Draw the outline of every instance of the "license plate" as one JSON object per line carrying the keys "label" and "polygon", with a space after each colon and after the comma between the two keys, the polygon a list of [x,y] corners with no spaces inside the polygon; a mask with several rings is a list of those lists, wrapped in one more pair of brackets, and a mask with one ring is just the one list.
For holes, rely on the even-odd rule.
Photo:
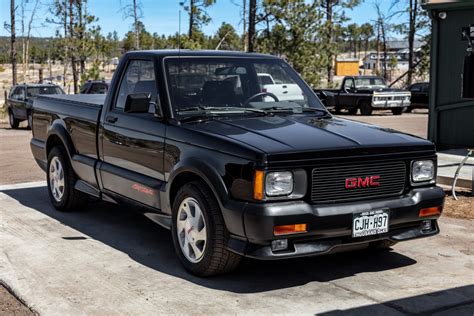
{"label": "license plate", "polygon": [[380,210],[373,210],[360,213],[354,214],[353,218],[352,231],[352,237],[361,237],[373,235],[382,234],[388,232],[389,222],[389,211],[385,209]]}

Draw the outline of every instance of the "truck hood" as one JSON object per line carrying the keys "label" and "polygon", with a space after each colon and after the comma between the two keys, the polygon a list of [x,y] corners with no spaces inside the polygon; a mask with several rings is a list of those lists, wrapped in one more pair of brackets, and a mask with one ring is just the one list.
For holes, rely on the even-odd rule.
{"label": "truck hood", "polygon": [[390,88],[386,87],[388,88],[378,88],[368,89],[370,88],[359,89],[358,88],[357,93],[373,93],[371,92],[378,93],[385,93],[383,94],[390,93],[409,93],[409,91],[407,90],[402,89]]}
{"label": "truck hood", "polygon": [[407,147],[419,148],[419,150],[434,150],[434,145],[430,142],[421,138],[385,128],[334,117],[328,118],[319,118],[314,116],[296,115],[283,116],[277,115],[276,116],[229,119],[223,120],[219,119],[200,123],[186,123],[187,127],[202,133],[244,144],[264,153],[271,154],[335,150],[343,149],[377,147],[390,147],[401,151]]}

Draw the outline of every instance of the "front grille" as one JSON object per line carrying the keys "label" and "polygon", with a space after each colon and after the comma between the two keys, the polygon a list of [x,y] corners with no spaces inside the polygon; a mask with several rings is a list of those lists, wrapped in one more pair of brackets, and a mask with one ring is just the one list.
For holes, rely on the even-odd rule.
{"label": "front grille", "polygon": [[[402,194],[406,184],[406,164],[402,161],[388,161],[384,162],[378,161],[376,162],[369,162],[362,164],[354,164],[334,165],[323,167],[317,167],[312,170],[312,177],[311,198],[314,203],[343,202],[398,195]],[[379,176],[379,186],[365,187],[361,186],[353,189],[346,189],[346,179],[358,178],[360,177],[364,179],[371,176]]]}

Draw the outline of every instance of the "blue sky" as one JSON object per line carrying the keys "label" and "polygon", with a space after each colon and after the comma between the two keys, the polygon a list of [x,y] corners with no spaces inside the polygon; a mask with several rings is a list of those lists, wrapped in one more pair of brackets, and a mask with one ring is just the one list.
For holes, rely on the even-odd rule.
{"label": "blue sky", "polygon": [[[141,0],[143,7],[143,21],[147,30],[152,33],[156,32],[165,35],[173,34],[178,31],[179,21],[180,0]],[[124,19],[120,7],[132,2],[131,0],[89,0],[89,12],[99,18],[98,24],[101,26],[104,34],[116,30],[121,38],[130,28],[132,23],[131,19]],[[208,34],[214,33],[224,21],[225,22],[232,24],[240,34],[242,32],[241,17],[241,8],[233,4],[243,2],[239,0],[217,0],[215,5],[208,9],[208,13],[211,15],[212,19],[211,23],[203,28],[204,32]],[[346,15],[351,18],[352,22],[360,24],[373,21],[376,17],[376,13],[374,7],[374,0],[365,0],[360,6],[353,10],[346,10]],[[34,24],[33,36],[52,36],[55,34],[56,26],[44,22],[49,15],[46,5],[42,5],[36,15],[37,17]],[[0,0],[0,22],[2,26],[0,29],[0,36],[8,36],[9,34],[3,27],[4,22],[9,23],[9,10],[10,0]],[[186,31],[188,22],[186,12],[182,12],[182,32]],[[387,0],[378,0],[382,3],[382,7],[387,8],[391,1]],[[49,3],[53,0],[41,0],[41,3]],[[26,16],[28,17],[30,13],[27,11]],[[29,0],[30,4],[34,0]],[[17,4],[21,1],[16,0]]]}

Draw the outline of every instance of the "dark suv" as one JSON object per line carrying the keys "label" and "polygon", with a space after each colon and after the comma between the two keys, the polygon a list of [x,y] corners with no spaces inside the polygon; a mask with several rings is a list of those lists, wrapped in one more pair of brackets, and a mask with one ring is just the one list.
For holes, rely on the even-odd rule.
{"label": "dark suv", "polygon": [[59,86],[51,84],[21,84],[12,87],[7,101],[7,109],[9,117],[9,123],[12,128],[18,128],[20,122],[26,120],[28,121],[28,127],[31,128],[32,124],[32,116],[31,110],[34,99],[39,95],[43,95],[64,94],[64,91]]}

